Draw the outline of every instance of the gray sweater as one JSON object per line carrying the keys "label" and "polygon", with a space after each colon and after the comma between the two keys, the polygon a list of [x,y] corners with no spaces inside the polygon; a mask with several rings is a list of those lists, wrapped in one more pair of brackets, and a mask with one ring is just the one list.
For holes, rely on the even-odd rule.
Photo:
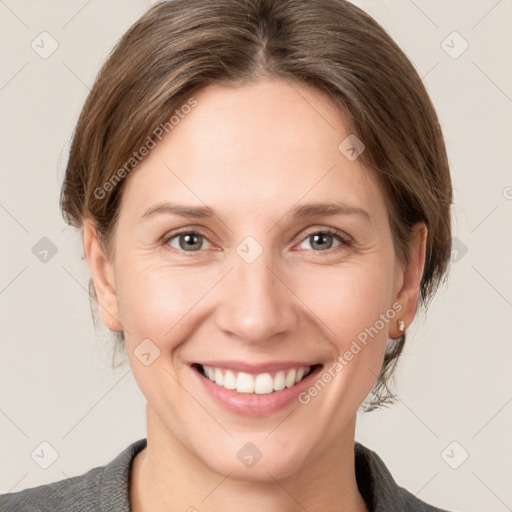
{"label": "gray sweater", "polygon": [[[81,475],[17,492],[0,495],[0,512],[130,512],[129,499],[129,481],[132,462],[136,454],[146,447],[147,441],[145,437],[131,444],[106,466],[96,467]],[[356,479],[361,494],[365,500],[370,512],[447,512],[429,505],[420,500],[403,488],[397,485],[381,458],[373,451],[356,442],[355,454]]]}

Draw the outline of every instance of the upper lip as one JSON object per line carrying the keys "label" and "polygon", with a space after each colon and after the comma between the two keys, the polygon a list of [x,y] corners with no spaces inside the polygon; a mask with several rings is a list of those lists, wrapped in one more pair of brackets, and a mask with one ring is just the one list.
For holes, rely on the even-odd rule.
{"label": "upper lip", "polygon": [[243,372],[251,374],[255,374],[275,372],[282,370],[287,370],[293,368],[309,367],[320,364],[319,362],[289,361],[285,361],[279,362],[275,361],[262,363],[249,363],[245,361],[223,360],[211,360],[207,361],[197,361],[194,363],[199,365],[230,370],[237,372]]}

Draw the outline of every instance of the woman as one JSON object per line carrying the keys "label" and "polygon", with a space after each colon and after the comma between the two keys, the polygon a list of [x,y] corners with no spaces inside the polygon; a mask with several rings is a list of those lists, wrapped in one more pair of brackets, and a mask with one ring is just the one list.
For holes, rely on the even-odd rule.
{"label": "woman", "polygon": [[372,410],[394,398],[387,385],[419,305],[427,306],[445,275],[451,248],[450,210],[452,190],[444,142],[435,111],[413,66],[384,30],[365,13],[344,0],[175,0],[156,4],[124,35],[98,75],[75,129],[60,204],[67,221],[80,229],[102,320],[116,335],[147,403],[147,437],[128,446],[112,463],[77,477],[0,497],[2,509],[159,511],[300,510],[365,511],[436,510],[396,484],[379,456],[354,440],[356,412],[370,394],[365,410]]}

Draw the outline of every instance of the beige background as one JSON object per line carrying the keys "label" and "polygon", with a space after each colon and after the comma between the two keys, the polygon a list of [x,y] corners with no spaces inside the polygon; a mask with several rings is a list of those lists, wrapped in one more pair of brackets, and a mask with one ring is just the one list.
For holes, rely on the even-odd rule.
{"label": "beige background", "polygon": [[[414,62],[436,106],[445,133],[455,190],[454,223],[455,247],[449,281],[436,298],[426,318],[421,314],[414,322],[396,380],[401,400],[394,408],[359,416],[357,439],[381,455],[398,483],[427,502],[452,510],[498,512],[512,510],[512,374],[510,370],[512,359],[512,173],[511,169],[512,99],[512,6],[511,0],[361,0],[354,2],[374,16],[386,28]],[[88,272],[77,233],[63,223],[57,203],[71,135],[79,113],[97,71],[118,38],[149,6],[149,0],[46,0],[0,0],[0,117],[1,171],[0,210],[1,235],[0,296],[1,317],[0,402],[0,491],[15,491],[83,473],[94,466],[106,464],[134,440],[145,436],[144,400],[127,365],[111,370],[107,330],[95,331],[91,321],[87,291]],[[44,60],[30,45],[44,37],[47,52],[55,39],[59,48]],[[45,263],[35,256],[50,239],[56,253],[49,252]],[[52,447],[42,445],[46,459],[37,458],[43,442],[49,443],[59,456],[46,470],[39,466],[51,463]]]}

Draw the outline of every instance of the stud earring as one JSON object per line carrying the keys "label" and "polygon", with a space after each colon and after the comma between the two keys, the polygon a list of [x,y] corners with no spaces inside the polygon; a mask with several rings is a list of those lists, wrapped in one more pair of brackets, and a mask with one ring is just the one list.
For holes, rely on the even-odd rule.
{"label": "stud earring", "polygon": [[398,320],[398,328],[400,332],[405,332],[405,324],[403,320]]}

